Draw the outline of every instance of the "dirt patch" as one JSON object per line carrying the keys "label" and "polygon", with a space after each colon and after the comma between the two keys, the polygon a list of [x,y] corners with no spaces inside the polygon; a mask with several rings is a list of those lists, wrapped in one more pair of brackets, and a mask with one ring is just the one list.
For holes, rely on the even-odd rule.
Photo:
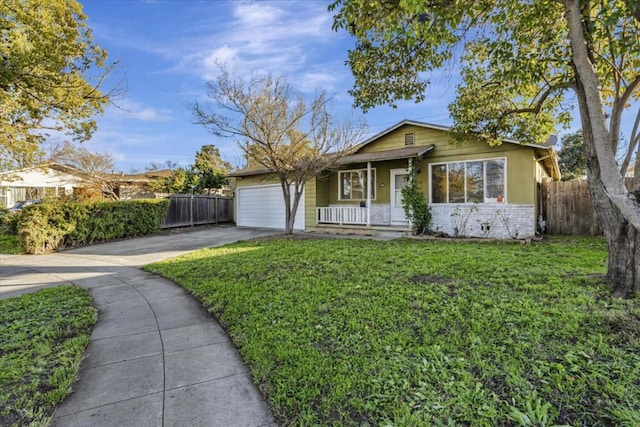
{"label": "dirt patch", "polygon": [[451,283],[451,279],[444,277],[435,275],[416,275],[411,278],[412,282],[416,283],[427,284],[446,284]]}

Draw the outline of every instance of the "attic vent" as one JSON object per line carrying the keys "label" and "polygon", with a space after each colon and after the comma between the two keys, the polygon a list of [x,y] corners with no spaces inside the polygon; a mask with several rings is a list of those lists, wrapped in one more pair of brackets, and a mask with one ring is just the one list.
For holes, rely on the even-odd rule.
{"label": "attic vent", "polygon": [[405,146],[415,145],[414,144],[414,133],[406,133],[405,136]]}

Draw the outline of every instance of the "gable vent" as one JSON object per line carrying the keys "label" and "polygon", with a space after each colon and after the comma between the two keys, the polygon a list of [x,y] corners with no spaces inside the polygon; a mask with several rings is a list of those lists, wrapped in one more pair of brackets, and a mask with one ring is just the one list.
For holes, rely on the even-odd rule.
{"label": "gable vent", "polygon": [[414,133],[406,133],[405,136],[405,146],[415,145],[414,144]]}

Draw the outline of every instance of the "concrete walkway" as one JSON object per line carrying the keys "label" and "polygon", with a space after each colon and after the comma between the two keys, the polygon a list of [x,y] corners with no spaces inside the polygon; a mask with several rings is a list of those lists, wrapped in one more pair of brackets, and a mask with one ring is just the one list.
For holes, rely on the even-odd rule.
{"label": "concrete walkway", "polygon": [[137,267],[203,247],[218,246],[235,241],[277,233],[272,230],[238,229],[233,226],[205,228],[197,231],[120,241],[47,255],[26,256],[0,255],[0,298],[33,291],[42,287],[64,284],[75,284],[88,289],[98,310],[98,320],[91,337],[74,391],[59,408],[52,422],[53,426],[267,426],[275,425],[268,409],[237,352],[215,320],[180,287],[169,281],[141,270]]}

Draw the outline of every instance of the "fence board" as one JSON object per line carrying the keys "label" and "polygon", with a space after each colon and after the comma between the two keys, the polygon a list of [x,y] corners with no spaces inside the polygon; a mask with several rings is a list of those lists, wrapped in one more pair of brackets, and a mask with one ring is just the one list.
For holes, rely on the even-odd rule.
{"label": "fence board", "polygon": [[578,181],[555,181],[542,183],[541,190],[543,194],[542,198],[544,205],[542,211],[545,212],[546,233],[562,235],[601,235],[603,231],[592,203],[590,191],[586,180]]}
{"label": "fence board", "polygon": [[233,198],[216,195],[190,195],[171,195],[169,207],[165,218],[162,223],[161,228],[166,228],[186,226],[229,222],[233,221]]}

